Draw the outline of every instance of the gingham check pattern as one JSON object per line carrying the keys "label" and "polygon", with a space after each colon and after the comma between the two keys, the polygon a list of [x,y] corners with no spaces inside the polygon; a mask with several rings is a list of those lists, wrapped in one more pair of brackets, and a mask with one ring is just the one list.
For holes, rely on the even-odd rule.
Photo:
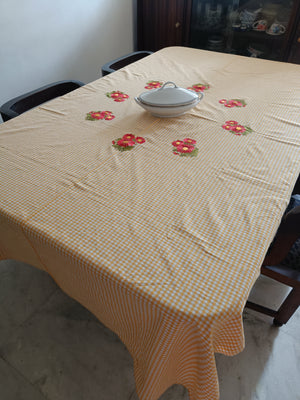
{"label": "gingham check pattern", "polygon": [[[105,324],[119,335],[133,356],[137,391],[141,400],[156,400],[170,385],[177,383],[187,386],[191,400],[218,400],[218,381],[213,352],[234,355],[244,348],[242,312],[250,290],[258,275],[261,263],[279,224],[300,169],[300,93],[299,66],[184,48],[167,48],[119,71],[31,111],[0,126],[1,185],[0,202],[0,257],[20,259],[48,271],[62,289],[89,309]],[[148,80],[175,81],[179,86],[186,87],[196,83],[210,84],[210,88],[198,106],[183,116],[171,119],[156,119],[136,105],[133,98],[143,91]],[[172,153],[172,142],[188,137],[197,140],[198,157],[181,157]],[[130,132],[147,140],[129,152],[120,152],[112,146],[112,140]],[[251,127],[253,132],[245,136],[236,136],[221,127],[229,119]],[[92,110],[110,110],[117,117],[113,120],[87,121],[84,116]],[[242,98],[248,105],[242,108],[226,108],[218,102],[223,98]],[[129,95],[129,99],[122,103],[113,102],[104,94],[117,89]]]}

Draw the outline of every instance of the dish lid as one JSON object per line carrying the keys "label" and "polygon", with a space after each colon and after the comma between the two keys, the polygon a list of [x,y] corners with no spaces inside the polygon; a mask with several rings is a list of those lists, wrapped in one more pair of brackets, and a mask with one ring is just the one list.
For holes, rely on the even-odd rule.
{"label": "dish lid", "polygon": [[[197,99],[199,99],[198,94],[186,89],[179,87],[173,82],[167,81],[161,88],[153,90],[150,92],[145,92],[141,94],[138,98],[141,102],[147,105],[158,106],[180,106],[189,104],[193,102]],[[173,87],[165,87],[168,85],[173,85]]]}

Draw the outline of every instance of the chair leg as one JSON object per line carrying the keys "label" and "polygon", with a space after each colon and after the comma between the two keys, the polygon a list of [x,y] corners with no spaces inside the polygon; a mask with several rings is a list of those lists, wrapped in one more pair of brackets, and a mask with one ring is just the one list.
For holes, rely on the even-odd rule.
{"label": "chair leg", "polygon": [[288,321],[295,312],[297,309],[300,303],[300,289],[298,288],[293,288],[277,312],[273,321],[274,326],[280,326],[288,322]]}

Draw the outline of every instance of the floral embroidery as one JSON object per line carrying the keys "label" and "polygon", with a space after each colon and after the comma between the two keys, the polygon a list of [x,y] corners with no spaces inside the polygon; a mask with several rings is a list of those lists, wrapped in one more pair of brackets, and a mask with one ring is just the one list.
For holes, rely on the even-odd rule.
{"label": "floral embroidery", "polygon": [[241,99],[232,99],[230,100],[222,99],[218,101],[226,107],[232,108],[233,107],[245,107],[246,105],[246,104],[245,100]]}
{"label": "floral embroidery", "polygon": [[236,121],[229,120],[231,121],[226,121],[222,126],[223,129],[228,130],[234,134],[237,135],[245,135],[254,131],[249,127],[241,125]]}
{"label": "floral embroidery", "polygon": [[210,85],[206,84],[199,83],[197,84],[192,85],[192,87],[188,87],[187,89],[197,92],[201,92],[210,88]]}
{"label": "floral embroidery", "polygon": [[141,144],[145,142],[145,139],[142,137],[136,136],[132,134],[124,134],[122,138],[118,138],[118,139],[112,141],[112,146],[122,152],[125,151],[132,150],[135,146],[137,144]]}
{"label": "floral embroidery", "polygon": [[145,139],[142,137],[136,137],[135,139],[136,143],[141,144],[145,142]]}
{"label": "floral embroidery", "polygon": [[148,81],[147,84],[148,85],[144,87],[147,89],[151,89],[160,88],[163,84],[163,82],[157,81]]}
{"label": "floral embroidery", "polygon": [[105,119],[106,120],[111,120],[115,118],[115,117],[111,111],[92,111],[86,114],[86,120],[90,120],[92,121]]}
{"label": "floral embroidery", "polygon": [[182,140],[177,140],[172,142],[173,147],[173,151],[172,149],[174,155],[184,156],[188,156],[193,157],[197,156],[199,150],[196,146],[195,148],[196,142],[196,140],[190,138],[186,138]]}
{"label": "floral embroidery", "polygon": [[116,102],[122,102],[129,98],[129,95],[126,94],[120,91],[113,91],[111,92],[107,92],[106,95],[107,97],[111,98]]}

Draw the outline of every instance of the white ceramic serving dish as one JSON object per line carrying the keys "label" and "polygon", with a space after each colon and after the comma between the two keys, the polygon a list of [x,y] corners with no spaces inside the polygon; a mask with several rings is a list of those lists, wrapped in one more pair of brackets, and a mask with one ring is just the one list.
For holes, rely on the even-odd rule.
{"label": "white ceramic serving dish", "polygon": [[[159,117],[175,117],[184,114],[184,113],[197,105],[203,97],[203,92],[195,93],[190,90],[178,87],[174,82],[166,82],[161,88],[153,90],[150,92],[144,92],[137,97],[135,97],[135,102],[154,116]],[[173,87],[168,86],[173,84]]]}

